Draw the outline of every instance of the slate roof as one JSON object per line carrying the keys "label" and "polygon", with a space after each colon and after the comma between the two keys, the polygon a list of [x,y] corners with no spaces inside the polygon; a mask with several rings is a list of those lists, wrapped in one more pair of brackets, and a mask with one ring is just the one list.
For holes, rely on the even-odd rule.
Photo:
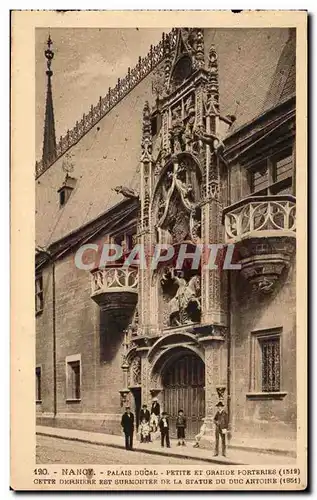
{"label": "slate roof", "polygon": [[[71,162],[75,165],[71,175],[77,179],[76,187],[66,205],[60,209],[57,191],[64,181],[65,173],[62,168],[65,157],[61,157],[42,175],[36,181],[36,244],[45,247],[81,227],[99,216],[121,200],[122,196],[111,190],[118,185],[128,186],[138,190],[139,180],[138,170],[140,151],[142,119],[142,111],[145,101],[154,102],[151,86],[152,77],[151,73],[134,89],[71,149]],[[220,104],[222,114],[233,114],[238,117],[234,125],[235,130],[295,92],[295,41],[294,30],[270,28],[265,29],[205,29],[205,48],[206,54],[211,43],[215,44],[218,53],[219,67]]]}

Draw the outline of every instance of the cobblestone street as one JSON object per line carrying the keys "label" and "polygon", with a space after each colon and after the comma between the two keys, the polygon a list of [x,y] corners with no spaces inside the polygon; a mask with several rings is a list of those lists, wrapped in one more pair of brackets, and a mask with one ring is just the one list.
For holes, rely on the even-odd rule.
{"label": "cobblestone street", "polygon": [[186,459],[152,455],[138,451],[130,452],[120,449],[105,446],[101,446],[56,438],[43,436],[37,436],[36,457],[37,464],[47,464],[51,463],[64,464],[82,464],[86,465],[97,464],[106,464],[123,465],[127,464],[142,465],[152,464],[161,465],[169,464],[173,465],[180,464],[203,464],[204,462],[197,460],[192,460]]}

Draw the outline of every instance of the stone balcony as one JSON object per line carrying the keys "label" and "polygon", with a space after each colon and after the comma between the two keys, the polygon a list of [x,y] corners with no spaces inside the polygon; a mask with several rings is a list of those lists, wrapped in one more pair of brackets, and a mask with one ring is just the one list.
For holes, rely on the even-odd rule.
{"label": "stone balcony", "polygon": [[290,265],[292,256],[295,250],[296,234],[296,198],[290,195],[278,195],[274,196],[250,196],[224,209],[223,218],[225,227],[226,243],[234,243],[236,247],[236,254],[241,265],[241,273],[252,285],[254,290],[269,293],[274,289],[274,284],[279,278],[284,269]]}
{"label": "stone balcony", "polygon": [[124,267],[112,266],[101,269],[93,270],[91,273],[91,298],[101,307],[105,310],[132,309],[136,306],[138,295],[138,269],[131,267]]}

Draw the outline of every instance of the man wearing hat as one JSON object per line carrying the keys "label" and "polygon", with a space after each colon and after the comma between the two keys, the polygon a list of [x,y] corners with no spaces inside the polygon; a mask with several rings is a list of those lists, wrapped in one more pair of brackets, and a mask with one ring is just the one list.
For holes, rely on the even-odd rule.
{"label": "man wearing hat", "polygon": [[126,450],[132,450],[133,448],[133,444],[134,422],[134,416],[132,412],[130,410],[130,406],[126,406],[126,408],[125,412],[122,416],[121,423],[122,428],[125,435],[125,446]]}
{"label": "man wearing hat", "polygon": [[162,412],[162,415],[160,420],[159,421],[159,426],[161,434],[161,446],[164,447],[164,442],[166,442],[166,448],[170,448],[169,428],[169,422],[168,415],[166,412]]}
{"label": "man wearing hat", "polygon": [[140,421],[141,423],[144,418],[146,422],[149,422],[150,420],[150,413],[148,409],[146,404],[144,404],[143,403],[142,408],[140,411]]}
{"label": "man wearing hat", "polygon": [[215,428],[215,451],[214,456],[218,456],[219,452],[219,436],[221,437],[222,445],[222,455],[226,457],[226,435],[228,427],[228,416],[224,409],[224,405],[221,400],[216,404],[217,410],[214,418]]}

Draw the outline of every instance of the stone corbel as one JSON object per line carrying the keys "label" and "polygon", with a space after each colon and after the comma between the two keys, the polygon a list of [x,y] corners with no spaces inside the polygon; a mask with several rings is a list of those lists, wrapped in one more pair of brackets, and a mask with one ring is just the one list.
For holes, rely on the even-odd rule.
{"label": "stone corbel", "polygon": [[127,388],[119,391],[120,395],[120,403],[121,407],[128,403],[128,395],[130,392],[131,391]]}
{"label": "stone corbel", "polygon": [[157,397],[160,393],[163,390],[158,388],[153,389],[154,388],[150,389],[150,393],[152,398]]}
{"label": "stone corbel", "polygon": [[226,389],[226,387],[224,386],[217,386],[216,389],[218,395],[219,401],[224,401],[224,396]]}
{"label": "stone corbel", "polygon": [[292,255],[295,250],[295,238],[288,238],[284,237],[276,238],[272,237],[264,239],[253,237],[238,244],[239,251],[242,258],[238,261],[241,265],[241,275],[249,282],[252,287],[253,292],[264,294],[269,294],[273,292],[278,284],[281,276],[284,271],[290,267],[291,263]]}
{"label": "stone corbel", "polygon": [[212,324],[207,325],[203,325],[195,327],[195,332],[197,335],[197,339],[199,343],[208,342],[213,342],[218,340],[223,341],[226,339],[228,331],[228,327],[222,325]]}

